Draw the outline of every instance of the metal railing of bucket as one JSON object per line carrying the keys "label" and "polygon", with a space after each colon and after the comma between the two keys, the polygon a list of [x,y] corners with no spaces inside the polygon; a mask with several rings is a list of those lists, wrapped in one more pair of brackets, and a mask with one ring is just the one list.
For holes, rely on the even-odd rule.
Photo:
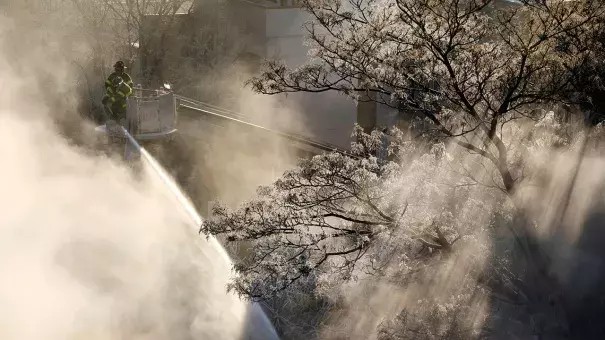
{"label": "metal railing of bucket", "polygon": [[176,127],[177,121],[176,99],[174,93],[161,90],[149,90],[138,88],[134,88],[134,95],[128,99],[127,113],[128,129],[137,140],[145,140],[161,138],[172,134],[177,131]]}

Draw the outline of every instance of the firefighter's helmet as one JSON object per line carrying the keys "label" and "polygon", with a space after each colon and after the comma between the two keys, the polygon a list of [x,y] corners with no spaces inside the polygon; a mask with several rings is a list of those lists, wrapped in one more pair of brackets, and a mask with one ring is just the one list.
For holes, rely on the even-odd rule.
{"label": "firefighter's helmet", "polygon": [[117,61],[114,65],[114,68],[117,69],[126,69],[126,67],[123,61],[121,60]]}

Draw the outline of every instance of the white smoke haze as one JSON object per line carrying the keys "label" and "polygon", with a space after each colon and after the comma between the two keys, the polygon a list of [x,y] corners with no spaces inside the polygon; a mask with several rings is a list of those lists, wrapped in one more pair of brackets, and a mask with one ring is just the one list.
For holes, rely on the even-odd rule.
{"label": "white smoke haze", "polygon": [[[297,100],[296,94],[280,95],[265,95],[254,93],[250,88],[244,87],[238,89],[238,99],[237,103],[238,111],[244,113],[252,122],[274,130],[317,138],[307,127],[309,123],[306,118],[301,112],[304,112],[300,104]],[[231,82],[232,86],[240,85],[242,83],[236,82]],[[250,79],[253,75],[248,76]]]}
{"label": "white smoke haze", "polygon": [[227,325],[242,324],[246,307],[235,298],[224,294],[230,267],[202,239],[199,243],[208,250],[203,255],[194,245],[197,235],[186,230],[192,223],[155,183],[145,180],[138,183],[125,167],[103,158],[90,158],[67,144],[50,125],[20,118],[4,110],[0,120],[5,131],[1,138],[2,169],[0,179],[3,190],[0,201],[3,212],[0,216],[0,262],[4,273],[0,282],[0,303],[3,323],[0,336],[4,339],[68,339],[80,333],[88,338],[97,335],[115,338],[143,336],[147,339],[164,339],[191,332],[224,339],[237,339],[241,330]]}
{"label": "white smoke haze", "polygon": [[[397,194],[394,204],[407,205],[406,216],[400,226],[380,239],[373,252],[378,259],[387,259],[387,266],[383,268],[378,276],[359,274],[358,280],[327,293],[338,298],[342,309],[322,331],[321,339],[450,339],[466,339],[474,332],[479,332],[489,312],[490,304],[485,290],[477,287],[472,274],[488,265],[492,250],[490,245],[494,214],[498,213],[503,196],[481,186],[459,186],[464,168],[477,179],[485,181],[489,176],[475,158],[453,145],[442,148],[447,157],[438,158],[418,150],[407,155],[402,161],[406,164],[403,176],[390,178],[388,188]],[[410,239],[414,229],[419,236],[430,223],[436,223],[446,235],[459,234],[460,238],[454,246],[455,251],[450,257],[446,254],[439,255],[423,264],[414,264],[413,255],[419,250],[409,246],[418,242]],[[461,323],[472,332],[460,335],[448,330],[456,323]],[[416,282],[410,273],[415,268],[424,268],[424,272]],[[472,310],[461,309],[460,306],[470,306]]]}
{"label": "white smoke haze", "polygon": [[[297,155],[293,154],[288,142],[279,137],[272,137],[270,133],[262,131],[250,131],[250,128],[243,129],[238,123],[230,123],[226,122],[220,132],[203,138],[211,145],[210,150],[198,156],[204,168],[204,172],[215,192],[219,193],[221,201],[233,206],[253,197],[259,185],[268,185],[279,177],[285,171],[295,166],[298,160]],[[248,131],[243,134],[242,130]]]}
{"label": "white smoke haze", "polygon": [[90,145],[103,144],[94,139],[91,125],[82,121],[75,110],[73,74],[68,62],[61,54],[61,42],[56,42],[59,48],[40,47],[43,41],[54,36],[44,26],[32,28],[4,16],[0,20],[0,70],[3,80],[0,86],[0,165],[0,267],[0,338],[10,340],[93,339],[239,339],[251,333],[261,339],[274,338],[270,330],[254,310],[225,290],[232,269],[218,247],[197,234],[190,218],[178,205],[162,183],[144,166],[142,174],[136,175],[124,164],[84,147],[77,147],[64,137],[58,123],[73,122],[71,132]]}
{"label": "white smoke haze", "polygon": [[[219,88],[226,98],[221,98],[219,107],[210,106],[206,109],[240,121],[238,122],[227,119],[216,118],[209,114],[188,109],[182,109],[179,113],[179,134],[187,145],[186,154],[182,161],[195,165],[209,191],[216,195],[210,199],[218,199],[233,207],[255,196],[257,187],[261,185],[269,185],[283,174],[283,172],[296,166],[301,156],[295,152],[292,145],[305,148],[305,145],[294,143],[274,132],[298,135],[313,139],[313,133],[306,128],[307,124],[305,115],[295,101],[284,100],[284,96],[270,96],[253,93],[250,88],[246,87],[243,81],[254,75],[236,64],[226,71],[218,81],[203,79],[204,86]],[[178,167],[180,164],[171,164],[170,167]]]}
{"label": "white smoke haze", "polygon": [[[117,161],[75,146],[62,136],[57,121],[70,122],[70,140],[76,134],[80,140],[96,145],[90,126],[75,113],[74,74],[69,59],[89,53],[86,44],[70,38],[74,32],[56,32],[13,16],[0,15],[0,127],[0,189],[0,339],[14,340],[93,339],[240,339],[250,310],[235,297],[224,293],[230,272],[229,264],[223,261],[219,251],[188,227],[191,222],[152,175],[134,176],[128,168]],[[362,280],[352,283],[336,293],[341,299],[342,314],[333,315],[320,334],[322,339],[380,339],[376,331],[382,324],[401,321],[395,317],[404,308],[417,311],[426,320],[436,315],[442,317],[440,326],[458,311],[448,308],[467,301],[475,313],[460,313],[471,328],[480,329],[492,307],[485,293],[469,282],[468,271],[488,265],[497,243],[511,242],[488,223],[497,214],[506,214],[505,200],[480,187],[465,197],[453,196],[464,203],[462,212],[454,220],[485,225],[486,231],[458,246],[464,248],[429,283],[403,288],[399,284]],[[560,152],[547,145],[527,151],[522,157],[533,162],[535,178],[520,189],[518,204],[537,222],[539,238],[559,255],[553,269],[571,287],[581,287],[577,296],[596,290],[592,285],[602,257],[593,247],[579,255],[578,249],[598,232],[585,230],[585,225],[595,210],[602,211],[605,198],[601,193],[605,183],[602,157],[597,155],[583,161],[560,238],[552,237],[560,223],[555,221],[576,163],[577,151]],[[214,155],[192,154],[192,159],[210,164],[208,172],[222,199],[234,205],[251,196],[253,187],[272,181],[296,159],[279,143],[264,145],[240,136],[227,125],[223,134],[213,137]],[[255,119],[304,130],[305,121],[294,111],[282,111],[270,102],[243,95],[235,105],[241,113],[253,106]],[[460,160],[472,174],[485,179],[492,175],[471,157]],[[233,157],[235,148],[243,144],[259,153]],[[587,270],[578,270],[578,262],[588,263]],[[477,202],[485,203],[485,210],[476,210]]]}
{"label": "white smoke haze", "polygon": [[[450,156],[432,165],[430,161],[411,158],[404,159],[408,164],[421,163],[426,173],[413,174],[413,164],[404,178],[395,179],[392,187],[400,186],[404,198],[417,187],[422,191],[411,196],[419,200],[412,201],[408,210],[411,220],[422,220],[429,216],[439,216],[439,210],[455,212],[441,224],[444,229],[457,228],[463,235],[454,247],[456,254],[440,264],[438,259],[432,263],[434,267],[418,283],[398,274],[404,272],[397,252],[389,252],[393,243],[405,248],[405,237],[397,232],[388,236],[394,240],[380,241],[379,256],[394,257],[383,278],[359,274],[358,280],[325,293],[338,300],[339,311],[333,314],[322,330],[321,339],[472,339],[485,327],[493,331],[487,338],[504,339],[512,337],[527,338],[535,331],[528,324],[531,317],[546,318],[545,324],[560,322],[559,316],[548,315],[561,307],[543,306],[533,302],[524,307],[511,306],[498,300],[499,296],[476,283],[477,273],[495,268],[500,260],[518,274],[524,273],[521,251],[515,244],[509,226],[523,227],[512,204],[516,205],[521,216],[535,223],[536,228],[529,231],[552,260],[547,269],[560,281],[568,320],[587,319],[586,324],[597,321],[601,309],[595,299],[588,303],[587,297],[597,298],[602,292],[600,286],[604,280],[599,271],[603,263],[601,227],[605,207],[603,161],[599,147],[603,129],[596,129],[585,154],[580,154],[583,130],[572,125],[570,135],[562,139],[561,132],[570,129],[560,128],[547,115],[541,123],[527,122],[509,123],[524,145],[516,142],[510,146],[511,159],[520,158],[526,168],[514,168],[515,174],[528,176],[512,198],[488,186],[497,184],[497,176],[480,160],[452,145],[445,149]],[[442,188],[444,183],[456,184],[456,179],[471,177],[486,185],[474,185],[465,194]],[[525,283],[530,291],[538,291],[558,283],[530,280]],[[469,329],[471,333],[457,333],[452,328],[456,321]],[[571,194],[566,197],[580,158],[582,160]],[[401,234],[415,226],[407,222],[401,228]],[[434,190],[438,195],[430,200],[423,200]],[[534,314],[523,316],[525,307],[532,309]],[[457,204],[458,208],[452,210],[450,204]],[[463,174],[452,179],[452,173]],[[565,202],[570,199],[565,211]]]}
{"label": "white smoke haze", "polygon": [[190,222],[158,184],[146,179],[139,182],[123,167],[107,159],[94,159],[79,153],[51,132],[48,125],[36,125],[5,114],[0,120],[10,134],[3,134],[0,148],[3,161],[1,179],[3,212],[0,218],[0,263],[4,273],[0,282],[0,310],[3,325],[0,335],[3,339],[71,339],[100,337],[153,339],[188,338],[194,335],[219,339],[238,339],[246,316],[246,306],[233,296],[225,294],[225,285],[230,273],[230,266],[222,258],[220,252],[203,239],[196,243],[197,236]]}

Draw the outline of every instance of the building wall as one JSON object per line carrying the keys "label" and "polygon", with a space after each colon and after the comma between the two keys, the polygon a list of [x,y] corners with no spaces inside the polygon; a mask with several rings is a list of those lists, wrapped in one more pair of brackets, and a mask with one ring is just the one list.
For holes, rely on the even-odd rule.
{"label": "building wall", "polygon": [[228,0],[229,15],[234,25],[238,27],[239,37],[246,53],[254,54],[264,58],[266,54],[265,17],[265,8],[259,4],[252,2],[237,0]]}
{"label": "building wall", "polygon": [[[356,105],[353,100],[337,93],[331,92],[323,93],[296,93],[281,97],[282,104],[292,110],[299,112],[304,126],[299,133],[309,135],[322,141],[344,147],[348,147],[350,139],[351,130],[356,120]],[[291,2],[283,1],[283,7],[266,9],[267,58],[282,60],[290,67],[296,67],[309,60],[308,53],[309,48],[304,43],[306,32],[302,26],[310,18],[307,13],[296,7]]]}

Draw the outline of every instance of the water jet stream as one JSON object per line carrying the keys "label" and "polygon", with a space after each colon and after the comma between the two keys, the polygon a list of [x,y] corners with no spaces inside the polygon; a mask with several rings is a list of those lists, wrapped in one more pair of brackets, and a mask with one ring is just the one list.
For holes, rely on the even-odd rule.
{"label": "water jet stream", "polygon": [[[143,148],[125,128],[120,126],[129,143],[149,166],[153,171],[166,186],[172,195],[178,202],[181,207],[190,218],[196,229],[196,234],[199,233],[199,227],[202,222],[202,218],[197,211],[191,202],[182,191],[177,184],[156,159]],[[264,334],[260,334],[258,339],[269,340],[280,340],[271,322],[257,303],[252,303],[252,307],[251,314],[248,318],[256,317],[260,316],[263,325],[260,325]],[[231,264],[232,260],[224,248],[214,236],[209,236],[208,239],[221,256],[226,263]],[[252,340],[257,338],[255,334],[250,335],[244,334],[246,340]],[[258,330],[257,325],[253,325],[253,332]],[[251,319],[250,322],[255,323]]]}

